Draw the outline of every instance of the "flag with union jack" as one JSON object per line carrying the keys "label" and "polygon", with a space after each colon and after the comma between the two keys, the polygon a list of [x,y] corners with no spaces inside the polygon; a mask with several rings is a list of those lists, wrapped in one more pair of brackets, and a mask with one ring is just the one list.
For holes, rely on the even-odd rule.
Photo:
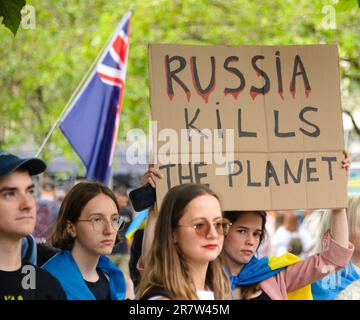
{"label": "flag with union jack", "polygon": [[99,61],[82,88],[73,100],[64,115],[60,121],[60,129],[79,156],[87,169],[86,179],[100,181],[108,185],[111,172],[111,168],[117,134],[119,123],[122,101],[125,87],[125,81],[128,53],[131,10],[129,10],[120,23],[115,32],[108,46],[100,57]]}

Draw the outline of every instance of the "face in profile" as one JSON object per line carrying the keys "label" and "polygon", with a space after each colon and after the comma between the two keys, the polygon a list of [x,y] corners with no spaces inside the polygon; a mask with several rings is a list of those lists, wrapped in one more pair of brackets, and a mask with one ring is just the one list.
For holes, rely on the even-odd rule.
{"label": "face in profile", "polygon": [[67,229],[71,236],[75,239],[73,249],[79,249],[80,248],[90,255],[107,255],[111,254],[115,241],[118,229],[119,214],[115,202],[108,196],[101,193],[90,200],[83,209],[77,222],[75,223],[68,222]]}
{"label": "face in profile", "polygon": [[216,259],[219,255],[222,249],[224,237],[222,230],[223,222],[222,213],[219,201],[212,195],[207,194],[196,197],[185,207],[184,213],[179,221],[178,226],[174,232],[173,236],[175,243],[179,248],[182,254],[190,265],[196,265],[210,262]]}
{"label": "face in profile", "polygon": [[224,252],[226,259],[230,261],[234,264],[243,264],[248,263],[255,253],[259,245],[262,232],[262,218],[257,214],[253,212],[243,212],[239,217],[231,226],[228,234],[225,239],[224,246]]}
{"label": "face in profile", "polygon": [[27,171],[16,171],[6,176],[0,178],[0,234],[7,235],[12,238],[16,237],[19,239],[33,232],[36,221],[36,205],[34,197],[34,186],[31,177]]}

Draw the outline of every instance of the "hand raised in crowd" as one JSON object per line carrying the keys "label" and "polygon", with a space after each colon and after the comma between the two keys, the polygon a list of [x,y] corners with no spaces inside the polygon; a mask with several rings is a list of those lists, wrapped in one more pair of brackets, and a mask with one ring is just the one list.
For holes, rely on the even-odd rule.
{"label": "hand raised in crowd", "polygon": [[150,164],[147,171],[146,171],[141,180],[142,185],[144,185],[148,183],[154,188],[156,188],[156,178],[162,179],[163,177],[163,176],[159,170],[155,168],[153,164]]}

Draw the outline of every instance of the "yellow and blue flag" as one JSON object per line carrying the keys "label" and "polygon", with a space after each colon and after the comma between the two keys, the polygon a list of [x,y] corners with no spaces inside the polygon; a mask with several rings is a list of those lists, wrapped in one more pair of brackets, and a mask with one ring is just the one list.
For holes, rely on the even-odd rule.
{"label": "yellow and blue flag", "polygon": [[125,236],[129,242],[130,241],[137,230],[144,229],[144,228],[146,224],[149,208],[148,208],[144,210],[137,213],[137,214],[134,218],[129,226],[125,235]]}
{"label": "yellow and blue flag", "polygon": [[[290,253],[287,253],[283,255],[278,257],[271,256],[258,259],[254,256],[252,258],[243,268],[237,276],[230,275],[230,280],[232,289],[236,289],[236,286],[241,286],[253,284],[258,283],[276,275],[287,267],[301,261],[300,258]],[[288,300],[312,300],[311,285],[308,285],[292,292],[288,292]]]}

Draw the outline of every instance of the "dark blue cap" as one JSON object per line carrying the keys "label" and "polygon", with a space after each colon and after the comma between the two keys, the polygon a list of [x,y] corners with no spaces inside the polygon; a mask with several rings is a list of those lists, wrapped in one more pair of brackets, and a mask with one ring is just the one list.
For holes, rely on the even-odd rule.
{"label": "dark blue cap", "polygon": [[5,176],[13,172],[18,169],[24,169],[28,171],[31,176],[39,174],[46,170],[46,166],[45,162],[40,159],[36,158],[20,158],[12,154],[4,152],[5,151],[0,150],[0,177]]}

